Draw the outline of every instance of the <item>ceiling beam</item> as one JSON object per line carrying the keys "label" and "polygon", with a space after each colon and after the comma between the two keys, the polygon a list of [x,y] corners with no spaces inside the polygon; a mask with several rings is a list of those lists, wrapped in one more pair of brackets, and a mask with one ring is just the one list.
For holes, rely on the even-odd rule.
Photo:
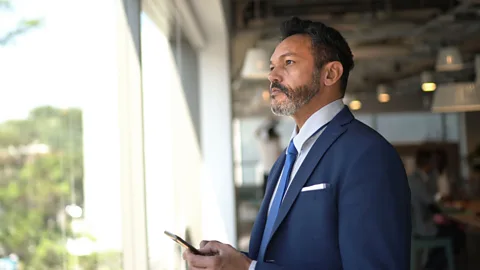
{"label": "ceiling beam", "polygon": [[[320,13],[307,15],[299,15],[303,20],[319,21],[340,31],[350,31],[374,25],[393,24],[403,24],[407,23],[412,24],[422,24],[427,22],[435,15],[439,13],[439,9],[424,9],[407,12],[403,11],[395,11],[389,14],[383,12],[379,12],[373,15],[368,13],[351,13],[335,16],[331,14]],[[247,26],[235,29],[237,34],[245,31],[258,30],[262,30],[265,34],[278,32],[282,22],[291,18],[291,16],[274,16],[276,17],[264,18],[255,18],[251,20]]]}

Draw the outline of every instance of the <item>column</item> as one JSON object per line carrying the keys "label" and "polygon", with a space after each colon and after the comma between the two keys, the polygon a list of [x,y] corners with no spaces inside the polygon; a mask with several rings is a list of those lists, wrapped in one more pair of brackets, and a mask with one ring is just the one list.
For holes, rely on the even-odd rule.
{"label": "column", "polygon": [[216,239],[233,245],[237,245],[236,232],[235,197],[233,175],[232,108],[230,83],[229,46],[229,36],[221,0],[205,0],[191,2],[197,12],[201,26],[205,31],[207,44],[199,53],[200,102],[201,128],[201,146],[203,159],[202,182],[202,217],[203,239]]}
{"label": "column", "polygon": [[143,120],[143,102],[140,49],[140,26],[141,0],[116,0],[117,58],[119,100],[118,104],[120,135],[120,169],[122,208],[122,224],[124,260],[123,264],[124,270],[143,270],[149,269],[148,264],[147,236],[146,223],[144,155]]}

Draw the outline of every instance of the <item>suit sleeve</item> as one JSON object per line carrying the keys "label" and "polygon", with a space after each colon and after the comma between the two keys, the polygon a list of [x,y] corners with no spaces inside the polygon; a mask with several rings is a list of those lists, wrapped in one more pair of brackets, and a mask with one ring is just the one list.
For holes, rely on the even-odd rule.
{"label": "suit sleeve", "polygon": [[248,252],[240,251],[242,254],[251,259],[253,258],[250,258],[249,253]]}
{"label": "suit sleeve", "polygon": [[288,269],[278,265],[272,263],[260,262],[257,261],[254,269],[257,270],[295,270],[293,269]]}
{"label": "suit sleeve", "polygon": [[386,142],[380,141],[371,144],[365,148],[361,154],[354,157],[352,165],[346,167],[346,175],[339,184],[338,197],[338,211],[339,245],[343,267],[346,270],[382,269],[389,270],[402,270],[409,269],[410,257],[411,222],[410,190],[403,164],[394,148]]}

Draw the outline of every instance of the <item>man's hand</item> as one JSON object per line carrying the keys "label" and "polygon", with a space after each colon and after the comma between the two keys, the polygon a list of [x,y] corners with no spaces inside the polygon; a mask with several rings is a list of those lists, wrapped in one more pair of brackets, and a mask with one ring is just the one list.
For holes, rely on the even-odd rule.
{"label": "man's hand", "polygon": [[183,253],[183,257],[187,262],[191,270],[199,269],[214,270],[248,270],[252,261],[246,256],[229,245],[221,243],[217,241],[202,241],[199,250],[202,254],[211,254],[209,255],[196,255],[187,250]]}

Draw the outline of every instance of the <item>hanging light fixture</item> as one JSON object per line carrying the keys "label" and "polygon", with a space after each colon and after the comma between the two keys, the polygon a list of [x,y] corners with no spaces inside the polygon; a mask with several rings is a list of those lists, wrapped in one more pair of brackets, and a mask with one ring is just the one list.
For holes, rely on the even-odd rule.
{"label": "hanging light fixture", "polygon": [[454,84],[448,84],[439,86],[435,94],[432,107],[432,112],[452,112],[471,111],[475,111],[480,110],[480,93],[478,85],[474,83],[456,83]]}
{"label": "hanging light fixture", "polygon": [[453,46],[452,46],[441,48],[437,56],[436,66],[436,70],[439,71],[457,71],[462,69],[463,67],[463,60],[460,52],[458,48]]}
{"label": "hanging light fixture", "polygon": [[349,106],[350,109],[355,111],[361,109],[362,105],[361,101],[358,99],[353,95],[348,95],[346,94],[343,99],[343,103]]}
{"label": "hanging light fixture", "polygon": [[421,87],[423,91],[428,92],[435,91],[437,87],[435,81],[434,83],[433,75],[432,73],[428,71],[425,71],[421,73],[421,80],[422,84]]}
{"label": "hanging light fixture", "polygon": [[387,85],[381,84],[377,86],[377,98],[380,103],[386,103],[390,101],[390,95],[388,92],[388,87],[386,86]]}
{"label": "hanging light fixture", "polygon": [[360,109],[362,108],[362,104],[360,100],[356,99],[352,99],[354,100],[350,101],[349,105],[348,105],[350,109],[355,111]]}
{"label": "hanging light fixture", "polygon": [[432,112],[451,112],[474,111],[480,111],[480,55],[477,55],[475,59],[476,77],[476,82],[458,83],[448,84],[439,86],[435,94],[432,107]]}
{"label": "hanging light fixture", "polygon": [[245,58],[244,64],[242,68],[241,73],[242,78],[247,79],[266,79],[270,71],[269,68],[269,58],[265,50],[258,48],[250,48],[247,52]]}

